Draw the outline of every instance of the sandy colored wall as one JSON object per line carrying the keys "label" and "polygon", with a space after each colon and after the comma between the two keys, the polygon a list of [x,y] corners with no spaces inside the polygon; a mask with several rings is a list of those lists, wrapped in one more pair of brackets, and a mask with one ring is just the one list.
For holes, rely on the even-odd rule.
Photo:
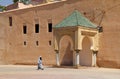
{"label": "sandy colored wall", "polygon": [[2,15],[0,15],[0,64],[5,64],[5,59],[4,61],[6,49],[6,29],[5,24],[6,26],[5,22],[6,24],[5,20],[6,20],[4,16]]}
{"label": "sandy colored wall", "polygon": [[[6,50],[7,48],[7,52],[5,52],[7,56],[7,58],[9,58],[8,62],[11,63],[31,63],[36,63],[36,61],[39,55],[42,55],[44,60],[45,64],[55,64],[55,53],[53,47],[48,45],[48,43],[50,39],[53,43],[53,37],[52,33],[47,32],[47,27],[48,19],[52,19],[53,25],[57,24],[76,9],[78,10],[93,22],[94,22],[97,24],[99,24],[102,14],[101,14],[103,9],[105,12],[105,13],[101,26],[103,26],[103,30],[105,30],[100,34],[99,47],[99,51],[97,57],[98,58],[97,61],[99,66],[110,67],[120,68],[120,49],[119,51],[120,43],[119,39],[120,37],[120,31],[119,33],[120,27],[120,20],[119,16],[120,12],[119,0],[74,0],[69,0],[65,2],[55,3],[56,4],[42,5],[44,6],[34,8],[16,11],[5,13],[5,15],[14,17],[13,18],[13,25],[12,27],[8,26],[6,26],[7,28],[8,44]],[[34,19],[37,18],[38,18],[40,23],[40,32],[39,34],[35,34],[34,31]],[[24,35],[22,31],[23,25],[23,23],[26,23],[28,28],[28,32],[27,35]],[[40,45],[37,47],[36,48],[35,41],[38,40]],[[27,46],[24,46],[22,42],[27,41]]]}
{"label": "sandy colored wall", "polygon": [[[43,59],[44,64],[54,64],[55,62],[55,57],[53,48],[53,44],[51,45],[49,45],[49,41],[53,42],[52,39],[53,41],[52,33],[49,33],[46,26],[47,22],[43,20],[44,21],[39,23],[40,25],[40,33],[35,33],[35,24],[34,20],[37,18],[34,18],[34,12],[32,11],[27,11],[29,12],[15,13],[11,13],[6,16],[12,16],[13,20],[13,26],[7,26],[7,36],[8,40],[7,51],[6,53],[7,57],[6,59],[8,63],[15,64],[37,64],[37,60],[40,55],[44,58]],[[27,34],[23,34],[23,25],[26,24],[27,28]],[[36,45],[36,41],[39,41],[39,46]],[[26,41],[26,45],[24,45],[24,41]],[[38,19],[40,19],[39,17]],[[7,60],[8,59],[10,60]]]}

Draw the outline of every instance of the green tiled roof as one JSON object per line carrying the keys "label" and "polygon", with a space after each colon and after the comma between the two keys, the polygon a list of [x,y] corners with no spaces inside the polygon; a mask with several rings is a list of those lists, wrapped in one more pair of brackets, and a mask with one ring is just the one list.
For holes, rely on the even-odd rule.
{"label": "green tiled roof", "polygon": [[89,20],[76,10],[74,12],[62,21],[56,25],[55,24],[55,28],[63,27],[76,26],[81,26],[91,28],[96,28],[97,26],[91,22],[89,21],[91,20]]}

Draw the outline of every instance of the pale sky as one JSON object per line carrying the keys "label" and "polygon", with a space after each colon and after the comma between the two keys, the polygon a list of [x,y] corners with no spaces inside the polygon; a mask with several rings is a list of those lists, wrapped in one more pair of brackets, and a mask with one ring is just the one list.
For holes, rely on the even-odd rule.
{"label": "pale sky", "polygon": [[0,5],[5,6],[6,6],[13,3],[12,0],[0,0]]}

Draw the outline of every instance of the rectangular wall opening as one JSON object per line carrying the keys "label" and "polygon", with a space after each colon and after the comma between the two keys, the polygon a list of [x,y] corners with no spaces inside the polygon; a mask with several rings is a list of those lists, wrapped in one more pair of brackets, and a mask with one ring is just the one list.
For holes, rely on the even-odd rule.
{"label": "rectangular wall opening", "polygon": [[39,24],[35,24],[35,33],[39,33]]}
{"label": "rectangular wall opening", "polygon": [[12,26],[12,17],[9,17],[9,26]]}
{"label": "rectangular wall opening", "polygon": [[27,44],[25,40],[24,42],[24,46],[28,45]]}
{"label": "rectangular wall opening", "polygon": [[27,26],[25,24],[23,27],[23,34],[27,34]]}
{"label": "rectangular wall opening", "polygon": [[52,32],[52,23],[48,23],[48,32]]}
{"label": "rectangular wall opening", "polygon": [[36,41],[36,46],[39,46],[39,41]]}
{"label": "rectangular wall opening", "polygon": [[49,42],[50,47],[52,43],[51,44],[51,39]]}

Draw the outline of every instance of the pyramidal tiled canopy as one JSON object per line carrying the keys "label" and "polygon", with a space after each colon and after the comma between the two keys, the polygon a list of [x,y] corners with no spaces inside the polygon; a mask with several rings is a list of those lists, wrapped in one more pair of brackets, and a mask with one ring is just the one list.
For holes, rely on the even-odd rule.
{"label": "pyramidal tiled canopy", "polygon": [[89,21],[91,20],[89,20],[80,13],[79,11],[75,10],[74,12],[62,21],[56,25],[55,24],[55,28],[64,27],[77,26],[79,26],[91,28],[97,28],[97,26],[91,22]]}

